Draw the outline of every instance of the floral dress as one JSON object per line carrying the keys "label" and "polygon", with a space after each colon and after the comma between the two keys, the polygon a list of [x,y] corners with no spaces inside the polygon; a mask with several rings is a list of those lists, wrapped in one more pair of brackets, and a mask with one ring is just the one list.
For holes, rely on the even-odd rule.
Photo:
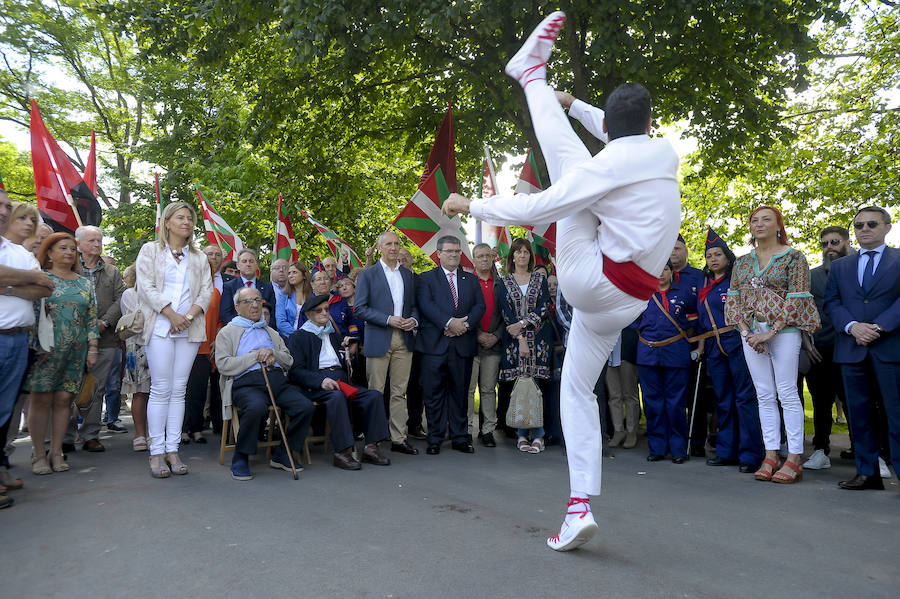
{"label": "floral dress", "polygon": [[737,326],[742,323],[753,331],[758,331],[757,322],[789,332],[800,330],[812,333],[820,327],[820,318],[810,291],[808,264],[803,253],[789,247],[773,257],[765,268],[761,270],[755,250],[736,259],[732,272],[731,285],[728,291],[724,308],[726,324]]}
{"label": "floral dress", "polygon": [[[144,346],[140,344],[141,335],[137,334],[128,338],[125,343],[126,353],[121,393],[130,395],[136,393],[150,393],[150,380],[149,369]],[[123,315],[136,311],[138,304],[136,289],[132,287],[125,290],[120,301],[121,310]]]}
{"label": "floral dress", "polygon": [[503,330],[503,350],[499,375],[500,381],[513,381],[521,376],[539,379],[549,379],[552,373],[553,331],[549,323],[551,315],[551,300],[544,275],[538,271],[532,273],[524,296],[512,273],[501,278],[497,287],[497,302],[507,325],[523,320],[527,323],[523,330],[531,353],[530,357],[524,360],[519,359],[519,342]]}
{"label": "floral dress", "polygon": [[86,277],[78,276],[70,281],[47,272],[54,284],[54,292],[44,301],[54,329],[54,345],[50,353],[38,348],[34,362],[27,379],[27,388],[33,392],[65,391],[73,394],[79,392],[84,375],[89,340],[100,339],[97,324],[97,305],[91,280]]}

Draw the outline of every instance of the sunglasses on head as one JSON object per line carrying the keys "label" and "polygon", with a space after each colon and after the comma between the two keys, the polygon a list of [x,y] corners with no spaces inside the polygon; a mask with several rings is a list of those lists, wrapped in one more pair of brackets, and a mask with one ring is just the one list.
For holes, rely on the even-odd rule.
{"label": "sunglasses on head", "polygon": [[877,221],[872,220],[868,221],[854,221],[854,229],[859,230],[863,229],[864,226],[866,226],[870,229],[874,229],[880,225],[881,223]]}
{"label": "sunglasses on head", "polygon": [[830,239],[832,240],[822,241],[820,243],[821,248],[826,248],[830,245],[834,247],[840,245],[841,241],[840,239]]}

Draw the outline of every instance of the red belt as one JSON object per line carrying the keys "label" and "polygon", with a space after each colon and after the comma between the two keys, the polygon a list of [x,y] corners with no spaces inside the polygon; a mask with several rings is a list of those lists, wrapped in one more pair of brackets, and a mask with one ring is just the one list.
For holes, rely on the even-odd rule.
{"label": "red belt", "polygon": [[632,261],[620,262],[613,261],[604,254],[603,259],[603,273],[615,286],[630,296],[641,300],[648,301],[658,289],[659,277],[648,273]]}

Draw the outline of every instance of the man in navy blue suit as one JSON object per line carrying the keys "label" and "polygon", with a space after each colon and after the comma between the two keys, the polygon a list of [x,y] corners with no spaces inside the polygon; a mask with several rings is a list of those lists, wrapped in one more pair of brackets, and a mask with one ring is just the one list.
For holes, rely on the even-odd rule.
{"label": "man in navy blue suit", "polygon": [[220,306],[220,317],[223,324],[227,325],[237,314],[234,304],[233,297],[239,288],[248,287],[258,289],[264,301],[274,308],[270,313],[269,327],[276,328],[274,309],[276,302],[275,292],[271,284],[257,278],[258,264],[256,251],[246,248],[240,251],[236,258],[240,275],[225,283],[224,282]]}
{"label": "man in navy blue suit", "polygon": [[474,358],[478,352],[477,333],[485,308],[484,298],[475,276],[459,268],[462,250],[459,239],[448,234],[437,241],[437,250],[440,266],[420,275],[417,297],[417,303],[422,319],[416,345],[423,354],[421,368],[428,433],[427,455],[436,455],[449,425],[452,448],[465,453],[474,453],[474,447],[468,433],[467,410],[467,393]]}
{"label": "man in navy blue suit", "polygon": [[889,213],[883,208],[871,206],[858,210],[853,224],[860,251],[832,263],[825,294],[825,309],[830,316],[837,333],[833,360],[841,365],[849,412],[849,424],[854,442],[857,475],[852,479],[838,483],[841,488],[850,490],[883,489],[883,483],[879,474],[875,419],[875,398],[880,392],[888,425],[891,453],[895,461],[900,459],[900,320],[900,250],[886,246],[885,238],[891,227]]}

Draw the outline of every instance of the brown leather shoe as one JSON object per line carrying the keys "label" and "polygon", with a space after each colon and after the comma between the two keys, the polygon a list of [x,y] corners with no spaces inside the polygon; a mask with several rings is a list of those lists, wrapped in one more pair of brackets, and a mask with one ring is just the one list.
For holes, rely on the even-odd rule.
{"label": "brown leather shoe", "polygon": [[90,439],[85,441],[81,449],[88,452],[104,452],[105,448],[99,440],[95,439]]}
{"label": "brown leather shoe", "polygon": [[383,455],[376,444],[367,444],[364,449],[362,458],[362,462],[380,466],[386,466],[391,464],[391,460]]}
{"label": "brown leather shoe", "polygon": [[333,458],[333,465],[336,467],[347,470],[361,470],[361,463],[354,459],[351,452],[351,448],[348,448],[342,451],[334,453]]}

